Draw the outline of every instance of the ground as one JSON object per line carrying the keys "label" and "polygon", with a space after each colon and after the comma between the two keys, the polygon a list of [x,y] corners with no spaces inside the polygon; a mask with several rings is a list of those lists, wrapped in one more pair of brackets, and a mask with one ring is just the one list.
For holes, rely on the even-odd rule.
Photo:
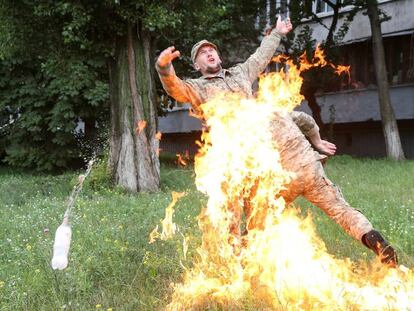
{"label": "ground", "polygon": [[[169,161],[162,161],[162,188],[160,192],[151,194],[131,194],[109,187],[99,174],[99,168],[87,181],[73,211],[72,224],[72,241],[68,268],[63,271],[53,271],[50,266],[54,234],[55,230],[62,220],[66,202],[80,172],[72,172],[61,175],[36,175],[4,167],[0,169],[0,298],[0,310],[153,310],[161,308],[168,302],[171,292],[170,283],[180,281],[184,266],[190,266],[195,254],[194,250],[200,240],[196,217],[207,199],[195,189],[193,167],[180,168]],[[398,251],[402,263],[410,267],[414,267],[414,180],[412,176],[414,161],[398,163],[386,160],[356,159],[346,156],[340,156],[330,159],[326,167],[327,174],[342,190],[349,203],[363,212],[384,235]],[[322,213],[303,200],[297,200],[304,214],[311,211],[319,233],[327,245],[329,252],[340,257],[349,257],[353,260],[372,260],[373,256],[369,250],[347,236]],[[164,210],[171,201],[171,191],[186,191],[187,195],[177,203],[174,219],[180,229],[172,240],[148,244],[149,234],[164,215]],[[190,236],[187,258],[182,255],[182,235]]]}

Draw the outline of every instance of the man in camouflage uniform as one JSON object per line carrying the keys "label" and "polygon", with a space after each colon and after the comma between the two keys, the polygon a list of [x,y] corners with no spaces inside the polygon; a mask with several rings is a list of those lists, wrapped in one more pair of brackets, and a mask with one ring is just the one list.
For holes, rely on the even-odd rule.
{"label": "man in camouflage uniform", "polygon": [[[380,258],[382,262],[390,266],[397,266],[397,257],[394,250],[372,226],[368,219],[360,212],[348,204],[343,197],[339,189],[326,177],[320,160],[327,157],[315,151],[305,137],[309,138],[315,148],[322,153],[329,155],[333,155],[337,149],[335,145],[321,139],[318,127],[312,117],[302,112],[293,111],[289,116],[276,115],[272,123],[273,137],[277,144],[280,152],[282,166],[287,170],[296,173],[295,177],[281,194],[288,205],[298,196],[301,195],[322,210],[337,223],[350,235],[374,251]],[[180,56],[180,52],[173,47],[169,47],[160,54],[156,64],[156,68],[165,91],[179,102],[190,103],[196,114],[200,114],[199,106],[219,92],[225,91],[241,93],[248,97],[252,96],[252,84],[269,63],[280,42],[282,36],[287,34],[293,27],[288,20],[283,23],[279,17],[275,28],[264,37],[258,49],[244,62],[228,69],[222,69],[220,57],[214,44],[204,39],[193,46],[191,56],[195,69],[203,75],[197,79],[182,80],[176,76],[172,63],[174,59]],[[247,218],[250,211],[246,210]],[[241,221],[237,218],[236,223]]]}

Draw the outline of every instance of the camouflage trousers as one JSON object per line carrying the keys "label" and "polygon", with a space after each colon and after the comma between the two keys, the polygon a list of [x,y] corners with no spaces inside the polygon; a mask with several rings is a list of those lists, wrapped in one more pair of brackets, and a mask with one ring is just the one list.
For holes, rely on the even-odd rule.
{"label": "camouflage trousers", "polygon": [[[346,231],[352,237],[360,241],[363,235],[373,229],[372,225],[368,219],[359,211],[348,204],[344,198],[339,188],[326,177],[324,170],[320,161],[315,161],[294,172],[296,175],[293,179],[280,194],[285,200],[287,205],[293,202],[297,197],[301,195],[314,205],[319,208]],[[255,216],[251,217],[251,212],[249,204],[244,204],[244,211],[248,220],[248,229],[258,228],[262,227],[266,212],[262,213],[255,213]],[[242,210],[234,209],[234,219],[230,226],[230,231],[236,236],[240,236],[240,227]]]}

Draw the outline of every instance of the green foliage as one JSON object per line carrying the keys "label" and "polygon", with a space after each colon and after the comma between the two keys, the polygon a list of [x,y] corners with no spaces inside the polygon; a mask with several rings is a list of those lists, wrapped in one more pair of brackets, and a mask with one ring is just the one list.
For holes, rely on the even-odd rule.
{"label": "green foliage", "polygon": [[94,164],[90,174],[85,181],[85,187],[93,190],[94,191],[107,190],[112,188],[113,184],[110,173],[108,167],[108,160],[109,152],[105,151],[100,159],[97,159]]}
{"label": "green foliage", "polygon": [[73,132],[79,119],[86,120],[90,118],[104,122],[106,109],[108,97],[108,86],[106,82],[99,81],[95,71],[83,60],[75,59],[67,59],[63,62],[51,55],[46,62],[24,62],[15,65],[3,61],[0,68],[0,109],[11,112],[15,122],[4,129],[8,135],[5,143],[6,161],[12,165],[24,167],[35,167],[40,170],[49,170],[59,167],[66,167],[74,160],[78,159],[82,155]]}
{"label": "green foliage", "polygon": [[313,32],[312,28],[308,25],[305,25],[302,29],[296,36],[295,40],[292,46],[292,48],[293,54],[297,56],[302,54],[302,53],[306,51],[307,55],[312,55],[314,51],[314,48],[317,42],[316,41],[312,36]]}
{"label": "green foliage", "polygon": [[[124,39],[128,23],[148,33],[162,48],[172,44],[184,46],[184,55],[188,55],[194,41],[206,37],[219,43],[246,36],[248,30],[257,37],[254,23],[258,7],[263,7],[263,1],[253,1],[246,3],[240,0],[201,1],[159,1],[141,0],[103,1],[99,2],[64,0],[54,1],[11,1],[3,0],[0,5],[0,96],[1,126],[9,122],[9,115],[13,116],[13,124],[1,128],[2,139],[0,143],[1,152],[6,162],[16,166],[35,168],[39,170],[50,170],[69,167],[83,158],[85,142],[93,141],[99,131],[109,125],[109,83],[108,64],[114,60],[116,46]],[[87,122],[85,135],[74,135],[74,130],[79,119]]]}
{"label": "green foliage", "polygon": [[6,2],[2,1],[0,3],[0,21],[1,19],[0,28],[0,60],[7,58],[11,54],[13,54],[14,48],[14,28],[13,21],[10,16],[7,12],[8,12],[10,8]]}
{"label": "green foliage", "polygon": [[[95,124],[102,126],[108,123],[108,81],[105,57],[90,49],[91,43],[79,30],[86,26],[89,19],[87,12],[65,2],[52,3],[43,1],[34,3],[24,2],[9,2],[7,7],[8,19],[6,24],[1,23],[16,39],[9,43],[9,52],[0,62],[0,110],[5,115],[12,115],[13,123],[1,129],[5,138],[2,142],[6,162],[15,166],[35,168],[39,170],[51,170],[59,168],[66,168],[81,160],[83,152],[79,143],[82,138],[89,138],[94,135]],[[93,125],[88,127],[86,133],[75,135],[75,128],[80,120]],[[4,5],[2,15],[6,14]],[[6,117],[3,124],[9,121]]]}

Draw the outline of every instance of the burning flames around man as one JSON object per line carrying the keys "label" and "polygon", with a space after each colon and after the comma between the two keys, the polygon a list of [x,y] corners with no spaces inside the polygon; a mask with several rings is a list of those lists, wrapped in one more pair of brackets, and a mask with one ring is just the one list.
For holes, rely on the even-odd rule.
{"label": "burning flames around man", "polygon": [[[202,106],[208,132],[203,133],[203,144],[195,160],[196,182],[197,188],[208,196],[207,206],[201,213],[198,219],[202,235],[202,244],[197,250],[198,255],[193,267],[185,271],[183,283],[174,285],[171,303],[167,306],[167,310],[200,310],[217,307],[224,309],[241,309],[246,306],[251,306],[255,309],[315,310],[319,309],[406,310],[414,308],[414,272],[407,269],[380,269],[374,266],[358,267],[347,259],[337,259],[327,253],[324,243],[316,234],[311,217],[301,218],[294,207],[287,208],[282,197],[278,195],[294,174],[284,170],[280,163],[280,156],[268,127],[275,113],[286,114],[301,102],[300,90],[302,82],[299,72],[313,66],[303,60],[299,71],[292,63],[288,74],[281,72],[262,77],[258,97],[254,99],[246,99],[234,94],[223,94]],[[323,54],[319,51],[319,65],[330,65],[323,60]],[[345,68],[334,67],[339,72]],[[246,219],[241,224],[242,214]]]}

